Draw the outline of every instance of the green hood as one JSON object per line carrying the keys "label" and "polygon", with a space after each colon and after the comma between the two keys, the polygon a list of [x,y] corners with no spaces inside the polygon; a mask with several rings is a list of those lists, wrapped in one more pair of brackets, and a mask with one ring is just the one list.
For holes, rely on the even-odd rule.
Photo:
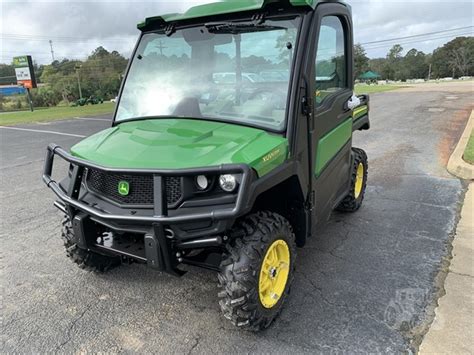
{"label": "green hood", "polygon": [[71,153],[75,156],[107,167],[124,168],[142,168],[175,169],[205,167],[231,163],[246,163],[255,169],[261,177],[286,160],[288,152],[288,144],[286,139],[280,136],[270,134],[259,129],[224,123],[187,119],[153,119],[127,122],[92,135],[71,148]]}

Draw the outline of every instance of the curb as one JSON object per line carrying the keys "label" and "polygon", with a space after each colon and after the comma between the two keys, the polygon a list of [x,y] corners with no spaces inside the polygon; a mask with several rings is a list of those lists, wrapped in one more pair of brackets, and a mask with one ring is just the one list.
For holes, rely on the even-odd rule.
{"label": "curb", "polygon": [[463,179],[470,180],[474,180],[474,166],[464,161],[462,157],[465,149],[470,138],[471,133],[474,127],[474,109],[469,118],[465,128],[459,141],[455,149],[449,159],[447,166],[447,170],[452,174]]}
{"label": "curb", "polygon": [[474,183],[470,183],[467,189],[452,245],[451,253],[452,257],[449,263],[449,267],[442,271],[445,277],[441,287],[442,291],[437,299],[434,318],[419,347],[418,355],[443,354],[473,354],[473,332],[472,321],[474,310],[472,306],[474,301],[474,284],[472,280],[474,273],[474,266],[472,262],[474,251],[473,247],[474,209]]}

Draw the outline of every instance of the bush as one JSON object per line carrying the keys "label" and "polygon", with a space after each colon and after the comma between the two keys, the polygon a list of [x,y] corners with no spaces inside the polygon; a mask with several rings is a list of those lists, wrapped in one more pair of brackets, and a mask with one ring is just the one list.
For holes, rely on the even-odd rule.
{"label": "bush", "polygon": [[35,107],[49,107],[58,105],[62,100],[61,94],[52,90],[48,87],[41,87],[31,91],[33,103]]}
{"label": "bush", "polygon": [[22,95],[15,95],[13,96],[3,97],[1,108],[2,111],[13,111],[21,109],[28,106],[26,99],[26,97]]}
{"label": "bush", "polygon": [[62,100],[56,105],[59,107],[66,107],[70,106],[70,102],[66,100]]}

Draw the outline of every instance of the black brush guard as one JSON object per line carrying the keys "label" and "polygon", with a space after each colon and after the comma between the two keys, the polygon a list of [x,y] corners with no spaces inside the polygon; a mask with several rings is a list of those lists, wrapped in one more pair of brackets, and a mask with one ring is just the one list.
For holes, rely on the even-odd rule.
{"label": "black brush guard", "polygon": [[[175,169],[120,169],[104,167],[82,159],[74,157],[60,147],[54,144],[50,144],[47,149],[42,179],[45,183],[55,194],[65,207],[65,212],[69,214],[73,222],[73,226],[81,236],[78,241],[80,247],[87,248],[87,243],[84,237],[87,227],[85,221],[89,215],[105,222],[134,223],[149,225],[152,227],[150,233],[145,234],[144,241],[146,260],[147,264],[151,267],[174,274],[181,274],[180,270],[176,268],[176,262],[172,254],[171,247],[165,235],[163,225],[169,225],[209,220],[213,221],[229,219],[234,219],[244,214],[248,208],[252,172],[248,165],[242,164],[227,164],[203,168]],[[79,195],[85,168],[91,168],[113,173],[148,174],[153,175],[153,195],[154,207],[152,216],[143,216],[119,214],[109,214],[79,200]],[[184,212],[173,216],[168,216],[168,210],[165,181],[164,177],[171,176],[193,176],[202,174],[242,174],[235,205],[231,208],[214,210],[202,213],[188,213]],[[72,172],[69,186],[66,192],[57,181],[53,180],[51,176],[53,168],[55,154],[72,165]]]}

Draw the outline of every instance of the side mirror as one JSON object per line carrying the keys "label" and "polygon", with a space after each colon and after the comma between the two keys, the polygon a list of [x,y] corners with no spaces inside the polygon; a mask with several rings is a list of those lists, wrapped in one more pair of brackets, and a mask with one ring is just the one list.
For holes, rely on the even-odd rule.
{"label": "side mirror", "polygon": [[351,111],[357,107],[361,105],[361,102],[358,96],[352,95],[346,103],[345,108],[347,110],[351,110]]}
{"label": "side mirror", "polygon": [[369,96],[367,95],[361,95],[355,96],[357,95],[352,95],[346,103],[344,109],[347,110],[352,110],[360,106],[367,105],[368,105],[369,101]]}

